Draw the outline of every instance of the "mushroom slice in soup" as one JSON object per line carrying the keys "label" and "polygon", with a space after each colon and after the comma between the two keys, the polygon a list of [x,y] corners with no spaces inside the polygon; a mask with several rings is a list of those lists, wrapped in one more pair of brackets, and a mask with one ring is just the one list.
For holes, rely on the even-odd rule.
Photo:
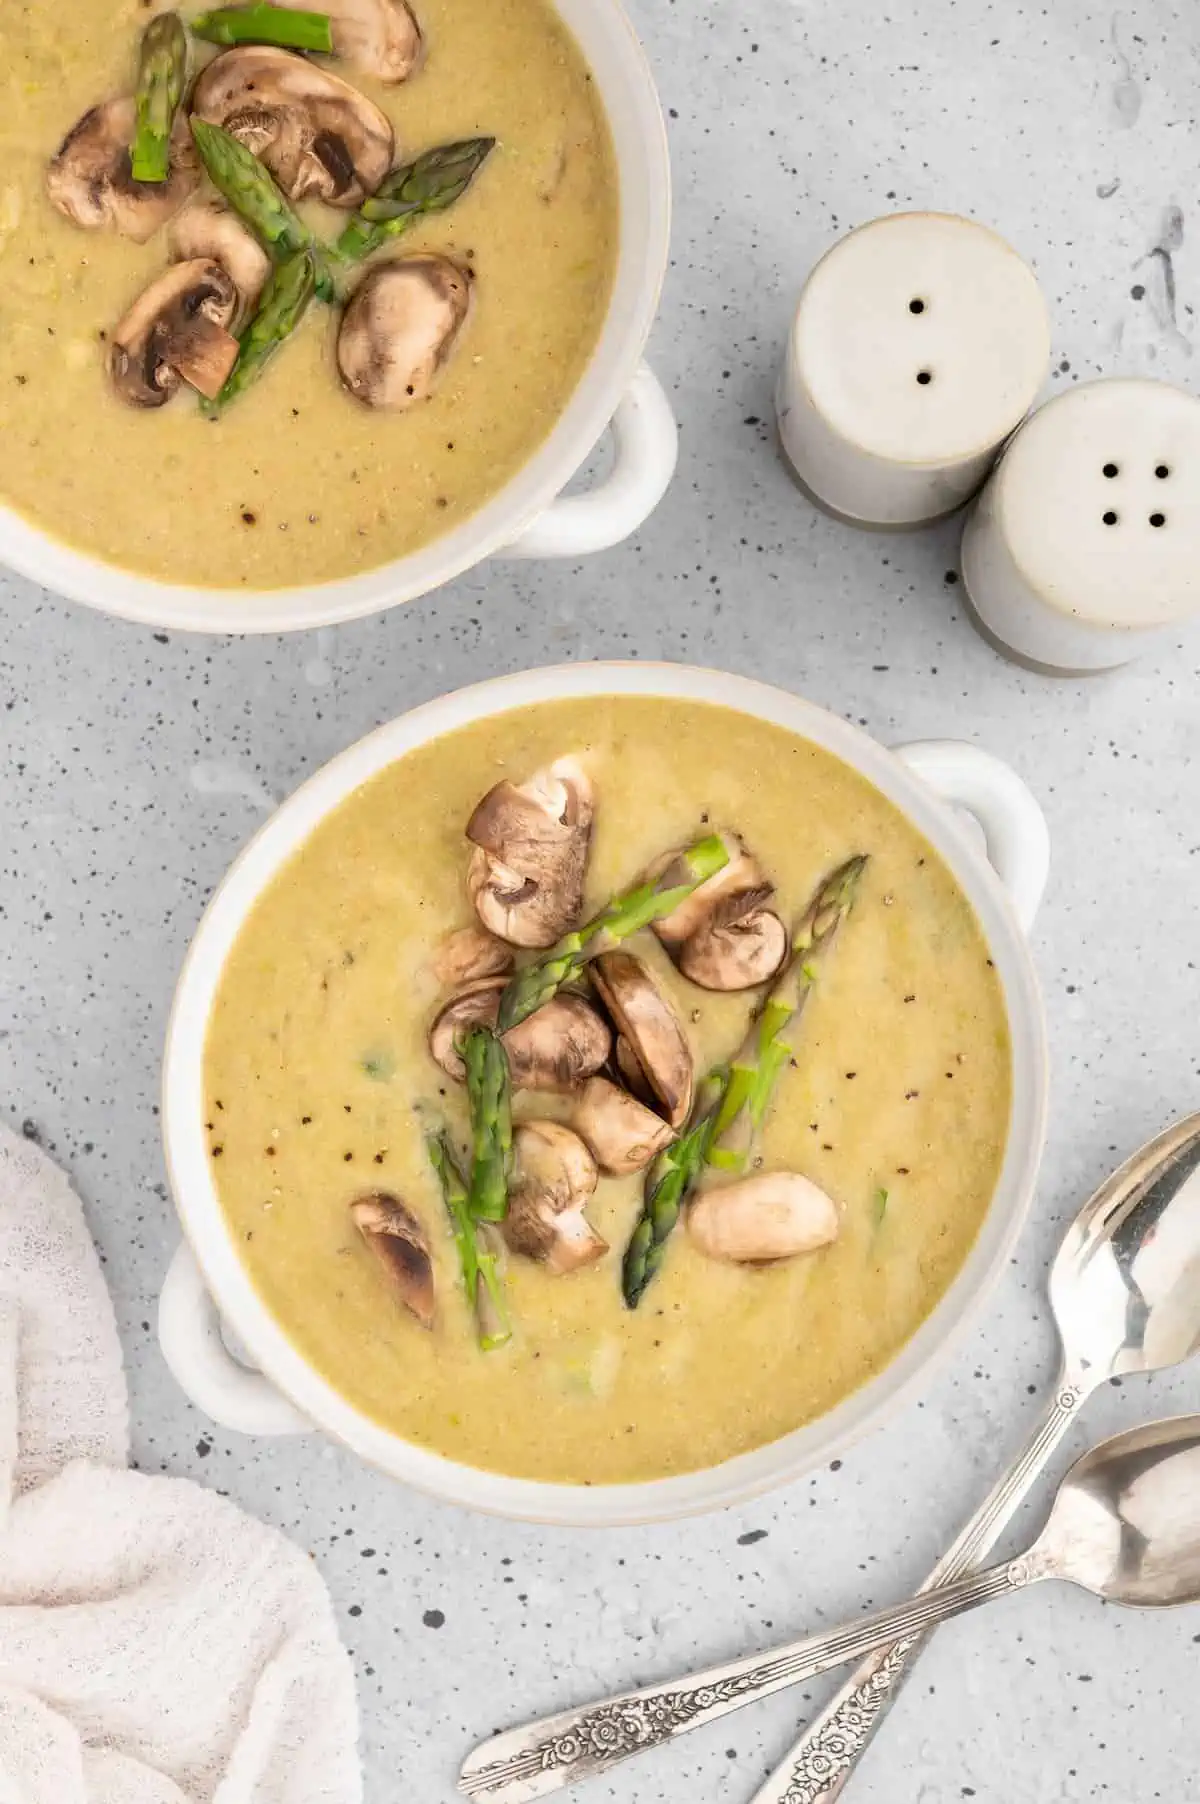
{"label": "mushroom slice in soup", "polygon": [[572,1112],[572,1126],[588,1146],[601,1169],[612,1175],[628,1175],[644,1169],[675,1137],[674,1129],[654,1111],[605,1077],[593,1075],[579,1090]]}
{"label": "mushroom slice in soup", "polygon": [[109,374],[118,397],[131,407],[159,408],[177,391],[182,379],[210,398],[218,394],[238,355],[238,342],[229,329],[240,301],[234,281],[220,263],[198,258],[171,266],[141,295],[113,332],[109,353]]}
{"label": "mushroom slice in soup", "polygon": [[836,1240],[841,1223],[837,1205],[823,1190],[802,1175],[788,1172],[759,1173],[703,1192],[688,1208],[687,1227],[692,1240],[707,1257],[726,1262],[752,1264],[770,1263],[814,1251]]}
{"label": "mushroom slice in soup", "polygon": [[[779,916],[770,909],[752,906],[747,912],[735,912],[733,920],[723,919],[724,907],[720,904],[707,924],[700,927],[679,949],[678,968],[691,982],[711,991],[738,991],[755,987],[770,980],[783,964],[789,945],[788,931]],[[734,897],[730,900],[737,905],[742,898]]]}
{"label": "mushroom slice in soup", "polygon": [[[423,40],[419,22],[404,0],[321,0],[320,9],[330,20],[335,56],[388,84],[402,83],[414,72],[422,57]],[[315,0],[277,0],[291,10],[308,10],[315,4]]]}
{"label": "mushroom slice in soup", "polygon": [[376,189],[393,162],[394,134],[389,120],[376,105],[343,80],[290,52],[265,45],[231,48],[214,59],[200,75],[192,95],[192,112],[209,123],[221,126],[259,157],[291,200],[313,197],[339,209],[354,210]]}
{"label": "mushroom slice in soup", "polygon": [[632,953],[617,950],[599,956],[590,966],[590,976],[618,1031],[617,1060],[623,1075],[641,1074],[630,1084],[635,1096],[644,1099],[648,1090],[671,1127],[678,1128],[690,1112],[693,1090],[693,1061],[679,1017],[647,965]]}
{"label": "mushroom slice in soup", "polygon": [[136,107],[133,98],[120,98],[93,107],[73,126],[46,170],[46,192],[56,208],[77,225],[87,228],[111,227],[136,242],[145,242],[172,218],[196,188],[200,179],[198,159],[185,115],[176,117],[170,140],[170,167],[166,181],[158,183],[136,181],[132,175],[130,148],[136,125]]}
{"label": "mushroom slice in soup", "polygon": [[766,982],[780,967],[787,952],[788,932],[776,913],[764,907],[774,890],[754,856],[734,836],[722,835],[731,854],[728,863],[667,916],[653,924],[653,930],[685,976],[701,987],[715,991],[738,991]]}
{"label": "mushroom slice in soup", "polygon": [[351,1219],[381,1265],[394,1292],[423,1328],[432,1329],[435,1313],[435,1290],[433,1268],[427,1235],[420,1221],[400,1199],[387,1192],[371,1192],[350,1203]]}
{"label": "mushroom slice in soup", "polygon": [[498,782],[479,802],[465,827],[466,836],[475,846],[468,874],[468,892],[483,925],[498,937],[524,948],[545,949],[578,922],[581,913],[594,807],[591,781],[577,759],[565,757],[538,771],[524,783]]}
{"label": "mushroom slice in soup", "polygon": [[221,201],[210,197],[195,197],[175,218],[168,233],[172,257],[182,262],[202,258],[217,262],[224,268],[237,288],[241,301],[240,314],[248,314],[257,302],[271,269],[271,258],[235,212]]}
{"label": "mushroom slice in soup", "polygon": [[373,408],[401,411],[429,397],[439,373],[450,354],[469,310],[471,287],[467,274],[448,259],[435,255],[420,255],[384,263],[369,271],[352,294],[344,312],[337,340],[337,364],[345,387],[358,401]]}
{"label": "mushroom slice in soup", "polygon": [[[569,1091],[604,1065],[611,1051],[611,1034],[606,1024],[585,998],[566,992],[555,997],[502,1036],[514,1089]],[[475,983],[451,999],[439,1012],[430,1029],[429,1046],[432,1057],[450,1077],[462,1082],[466,1074],[459,1045],[468,1028],[475,1025],[495,1026],[505,981],[503,977]]]}
{"label": "mushroom slice in soup", "polygon": [[511,948],[480,927],[468,926],[451,933],[437,948],[431,961],[434,974],[444,985],[457,986],[508,973],[513,968],[514,956]]}
{"label": "mushroom slice in soup", "polygon": [[509,1189],[509,1207],[501,1231],[510,1250],[542,1263],[552,1274],[563,1275],[595,1261],[607,1251],[607,1244],[586,1219],[584,1208],[595,1189],[598,1176],[595,1160],[581,1137],[559,1122],[538,1120],[519,1124],[513,1134],[513,1173]]}

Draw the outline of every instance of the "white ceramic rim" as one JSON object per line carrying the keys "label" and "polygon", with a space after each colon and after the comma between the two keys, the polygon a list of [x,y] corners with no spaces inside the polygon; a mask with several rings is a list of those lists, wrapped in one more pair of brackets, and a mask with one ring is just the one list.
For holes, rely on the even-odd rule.
{"label": "white ceramic rim", "polygon": [[[441,1499],[505,1517],[557,1525],[617,1527],[666,1520],[745,1502],[830,1460],[890,1412],[949,1350],[982,1306],[1011,1255],[1033,1194],[1045,1134],[1048,1059],[1042,1005],[1029,949],[1001,883],[950,809],[889,751],[856,727],[802,699],[758,681],[698,667],[644,663],[586,663],[544,667],[484,682],[438,698],[375,730],[314,774],[278,809],[237,857],[204,912],[181,972],[167,1029],[162,1108],[167,1171],[184,1232],[222,1316],[271,1381],[317,1426],[379,1469]],[[948,1291],[890,1364],[828,1413],[773,1443],[702,1471],[644,1483],[583,1487],[508,1477],[457,1463],[404,1441],[361,1414],[309,1366],[261,1301],[239,1256],[218,1202],[204,1137],[203,1050],[208,1017],[219,976],[247,913],[270,880],[326,814],[377,772],[417,746],[471,722],[543,701],[612,694],[678,697],[726,706],[789,730],[828,749],[864,775],[923,833],[952,870],[979,917],[1003,989],[1013,1045],[1013,1099],[1007,1148],[993,1200],[971,1252]]]}
{"label": "white ceramic rim", "polygon": [[142,577],[61,543],[11,509],[0,504],[0,562],[51,591],[128,621],[174,630],[239,634],[304,630],[358,619],[434,590],[516,540],[566,486],[601,438],[637,369],[656,313],[670,249],[670,169],[664,120],[649,64],[619,0],[553,0],[556,10],[577,41],[596,80],[616,148],[620,197],[619,249],[613,290],[603,329],[590,362],[554,428],[526,464],[482,508],[444,536],[403,558],[346,579],[306,587],[269,590],[210,589]]}

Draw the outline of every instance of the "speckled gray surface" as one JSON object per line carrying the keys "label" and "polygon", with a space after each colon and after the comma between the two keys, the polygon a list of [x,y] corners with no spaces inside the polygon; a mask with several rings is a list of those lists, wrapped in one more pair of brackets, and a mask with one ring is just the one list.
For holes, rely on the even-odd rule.
{"label": "speckled gray surface", "polygon": [[[972,635],[955,603],[956,524],[913,537],[860,536],[810,511],[777,465],[768,424],[773,366],[802,273],[841,231],[895,205],[965,210],[998,227],[1037,265],[1054,310],[1056,383],[1117,370],[1195,381],[1193,308],[1200,282],[1200,65],[1191,7],[1150,0],[1113,16],[1076,0],[1038,7],[960,0],[840,5],[753,0],[705,9],[642,1],[637,9],[668,111],[678,189],[673,267],[652,350],[682,419],[677,485],[637,543],[581,566],[496,566],[393,615],[306,640],[205,643],[116,625],[0,576],[0,1112],[38,1133],[74,1173],[105,1258],[128,1354],[140,1463],[218,1485],[310,1546],[332,1588],[359,1668],[368,1804],[450,1798],[457,1759],[481,1732],[635,1678],[657,1676],[892,1598],[917,1581],[1030,1420],[1052,1356],[1041,1279],[1061,1224],[1116,1157],[1200,1098],[1198,637],[1109,680],[1052,685],[1002,664]],[[184,1403],[163,1367],[149,1323],[175,1236],[157,1139],[156,1070],[171,982],[206,894],[271,801],[372,725],[449,687],[530,663],[601,656],[678,657],[766,675],[862,722],[883,739],[958,733],[1009,755],[1045,802],[1056,862],[1036,941],[1052,1033],[1054,1101],[1044,1177],[1030,1230],[990,1312],[921,1399],[832,1470],[752,1508],[684,1526],[587,1538],[472,1519],[403,1492],[317,1441],[271,1445],[216,1432]],[[1120,1616],[1067,1591],[1043,1591],[946,1629],[865,1765],[853,1795],[867,1804],[1027,1803],[1196,1797],[1195,1693],[1200,1615]],[[749,1795],[806,1706],[786,1696],[626,1769],[588,1794],[642,1804]],[[1091,1431],[1200,1402],[1200,1369],[1098,1399]]]}

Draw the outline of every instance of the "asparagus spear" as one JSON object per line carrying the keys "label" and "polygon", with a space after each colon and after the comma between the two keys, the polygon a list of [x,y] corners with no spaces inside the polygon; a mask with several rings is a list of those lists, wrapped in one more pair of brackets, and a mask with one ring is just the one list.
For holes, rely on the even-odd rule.
{"label": "asparagus spear", "polygon": [[803,1009],[818,980],[820,960],[827,954],[851,908],[867,858],[857,855],[838,868],[820,885],[794,933],[788,958],[770,990],[730,1068],[729,1077],[718,1109],[705,1162],[711,1168],[741,1173],[747,1170],[777,1078],[794,1052]]}
{"label": "asparagus spear", "polygon": [[336,298],[333,282],[324,259],[324,249],[293,209],[262,162],[235,137],[222,128],[193,116],[190,123],[199,154],[214,185],[279,263],[305,250],[313,254],[316,277],[316,292],[322,300],[331,301]]}
{"label": "asparagus spear", "polygon": [[312,249],[303,249],[274,268],[261,298],[258,309],[241,334],[237,361],[211,407],[213,414],[239,396],[255,382],[270,359],[296,328],[313,298],[316,282],[316,259]]}
{"label": "asparagus spear", "polygon": [[491,1230],[474,1222],[469,1212],[467,1190],[447,1136],[443,1133],[427,1138],[428,1156],[438,1177],[459,1259],[465,1290],[476,1319],[479,1344],[483,1350],[492,1350],[504,1344],[511,1336],[501,1285],[496,1253],[490,1242]]}
{"label": "asparagus spear", "polygon": [[561,987],[579,975],[589,960],[613,948],[639,930],[670,913],[729,862],[729,851],[719,834],[700,839],[673,859],[655,880],[646,881],[614,896],[594,918],[565,936],[538,961],[516,972],[502,993],[497,1028],[502,1035],[553,998]]}
{"label": "asparagus spear", "polygon": [[625,1301],[630,1309],[636,1308],[646,1287],[658,1271],[664,1256],[666,1242],[676,1226],[684,1203],[703,1166],[716,1113],[726,1082],[726,1073],[718,1068],[707,1075],[697,1096],[689,1125],[680,1137],[661,1152],[650,1167],[645,1184],[642,1210],[625,1252],[621,1284]]}
{"label": "asparagus spear", "polygon": [[512,1148],[511,1085],[507,1056],[499,1039],[488,1027],[476,1026],[466,1034],[463,1050],[472,1130],[472,1160],[469,1197],[470,1214],[477,1221],[502,1222],[508,1207],[508,1182]]}
{"label": "asparagus spear", "polygon": [[384,243],[403,234],[424,215],[446,210],[465,192],[494,146],[495,138],[483,137],[456,142],[428,151],[409,164],[390,172],[376,193],[365,202],[343,232],[336,245],[338,257],[355,262],[371,254]]}
{"label": "asparagus spear", "polygon": [[328,16],[320,12],[304,11],[264,3],[235,7],[226,7],[201,14],[190,21],[191,30],[197,37],[221,45],[262,44],[301,51],[331,55],[334,51],[331,22]]}
{"label": "asparagus spear", "polygon": [[646,1288],[661,1266],[667,1240],[675,1227],[690,1190],[700,1182],[706,1170],[746,1171],[779,1073],[793,1053],[802,1010],[817,981],[820,958],[828,952],[852,904],[867,858],[860,856],[846,862],[820,885],[795,931],[788,959],[756,1014],[745,1039],[727,1071],[715,1070],[704,1081],[685,1133],[656,1159],[647,1177],[641,1214],[628,1245],[623,1266],[623,1292],[627,1307],[636,1308]]}
{"label": "asparagus spear", "polygon": [[188,43],[186,32],[176,12],[158,15],[148,23],[142,36],[136,92],[136,129],[131,151],[131,170],[134,180],[162,184],[169,174],[171,137],[175,116],[187,83]]}

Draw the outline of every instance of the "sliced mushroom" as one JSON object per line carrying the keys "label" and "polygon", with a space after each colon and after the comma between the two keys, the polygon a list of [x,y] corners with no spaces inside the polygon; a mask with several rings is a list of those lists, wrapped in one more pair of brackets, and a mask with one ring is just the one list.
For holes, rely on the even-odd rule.
{"label": "sliced mushroom", "polygon": [[169,233],[171,256],[180,262],[201,259],[215,261],[223,267],[237,288],[241,302],[240,313],[247,316],[259,298],[271,268],[271,258],[236,214],[219,200],[209,197],[196,197],[176,216]]}
{"label": "sliced mushroom", "polygon": [[234,281],[219,262],[198,259],[170,266],[139,298],[114,331],[109,352],[109,373],[118,397],[131,407],[152,408],[162,406],[185,380],[205,396],[214,397],[220,390],[238,355],[238,341],[229,330],[240,299]]}
{"label": "sliced mushroom", "polygon": [[468,893],[484,926],[499,937],[521,947],[545,949],[579,921],[594,812],[591,781],[576,758],[559,759],[519,785],[505,780],[495,785],[478,803],[464,831],[475,847],[468,874]]}
{"label": "sliced mushroom", "polygon": [[139,182],[132,177],[130,147],[135,128],[135,101],[124,97],[92,108],[72,128],[47,168],[46,189],[51,202],[75,224],[87,228],[109,227],[136,241],[143,243],[170,220],[198,185],[200,178],[198,159],[184,113],[178,114],[171,135],[169,175],[163,183]]}
{"label": "sliced mushroom", "polygon": [[767,982],[781,968],[790,945],[787,929],[777,914],[767,908],[755,908],[727,922],[721,920],[719,907],[712,919],[689,937],[678,951],[679,970],[694,984],[712,991],[741,991]]}
{"label": "sliced mushroom", "polygon": [[[417,19],[403,0],[321,0],[321,10],[330,18],[335,56],[392,85],[406,80],[420,63],[423,46],[422,34]],[[294,11],[312,8],[315,0],[279,0]]]}
{"label": "sliced mushroom", "polygon": [[726,1262],[756,1264],[772,1262],[814,1251],[836,1240],[840,1225],[839,1211],[833,1200],[813,1182],[798,1174],[783,1172],[760,1173],[702,1193],[688,1210],[687,1227],[694,1242],[708,1257]]}
{"label": "sliced mushroom", "polygon": [[636,1065],[642,1080],[631,1085],[635,1096],[644,1099],[647,1089],[670,1126],[678,1128],[690,1112],[693,1090],[693,1061],[682,1026],[670,1001],[662,991],[648,966],[634,954],[618,949],[595,958],[590,967],[592,980],[618,1032],[617,1059],[623,1074]]}
{"label": "sliced mushroom", "polygon": [[[654,931],[684,975],[700,986],[711,990],[730,991],[752,988],[768,980],[780,968],[787,950],[787,930],[777,915],[764,907],[774,889],[751,853],[732,836],[723,836],[731,857],[725,867],[701,885],[673,912],[654,924]],[[651,872],[656,876],[669,860],[670,854]]]}
{"label": "sliced mushroom", "polygon": [[580,1089],[572,1113],[572,1125],[588,1146],[602,1170],[613,1175],[627,1175],[641,1170],[676,1137],[672,1128],[655,1112],[604,1077],[592,1076]]}
{"label": "sliced mushroom", "polygon": [[[605,1022],[584,998],[567,992],[554,998],[504,1035],[514,1089],[568,1091],[603,1067],[611,1051],[611,1034]],[[430,1029],[429,1048],[434,1059],[448,1075],[460,1082],[466,1076],[458,1042],[471,1025],[495,1025],[505,978],[477,982],[451,999],[437,1015]]]}
{"label": "sliced mushroom", "polygon": [[435,1292],[432,1260],[425,1230],[413,1212],[398,1198],[387,1192],[371,1192],[355,1200],[349,1207],[352,1220],[381,1265],[394,1291],[404,1305],[425,1329],[432,1328],[435,1314]]}
{"label": "sliced mushroom", "polygon": [[372,269],[357,286],[345,309],[337,340],[337,363],[344,385],[357,400],[373,408],[401,411],[429,397],[439,372],[450,355],[470,306],[470,280],[463,270],[444,257],[430,254],[391,261]]}
{"label": "sliced mushroom", "polygon": [[232,48],[215,58],[199,76],[192,98],[192,112],[206,121],[223,127],[261,159],[290,199],[318,198],[337,208],[353,210],[376,189],[393,164],[394,136],[390,121],[374,103],[338,77],[295,54],[266,45]]}
{"label": "sliced mushroom", "polygon": [[480,927],[469,926],[451,933],[438,947],[433,957],[432,966],[434,973],[441,982],[449,986],[459,986],[510,972],[514,962],[512,949]]}
{"label": "sliced mushroom", "polygon": [[607,1251],[607,1244],[586,1219],[584,1208],[595,1189],[598,1176],[595,1160],[581,1137],[559,1122],[539,1120],[520,1124],[513,1134],[513,1174],[509,1190],[509,1209],[501,1230],[510,1250],[543,1263],[553,1274],[565,1274],[595,1261]]}

